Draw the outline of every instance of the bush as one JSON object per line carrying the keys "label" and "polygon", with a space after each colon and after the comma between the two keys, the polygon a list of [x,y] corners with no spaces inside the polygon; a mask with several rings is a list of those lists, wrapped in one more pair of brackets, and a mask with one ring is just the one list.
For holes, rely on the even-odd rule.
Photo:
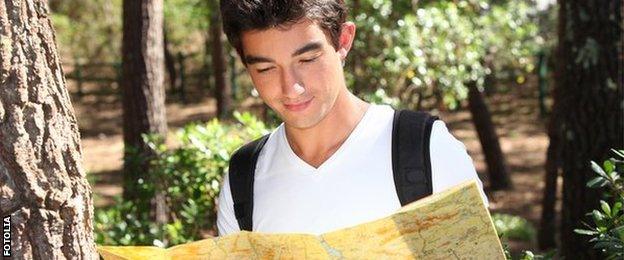
{"label": "bush", "polygon": [[523,241],[533,241],[535,237],[536,232],[534,227],[525,219],[521,217],[507,214],[493,214],[492,219],[495,227],[498,234],[505,238],[511,239],[515,239]]}
{"label": "bush", "polygon": [[602,167],[596,163],[592,161],[591,164],[593,170],[598,176],[590,180],[586,185],[591,188],[604,188],[603,197],[606,199],[600,201],[600,208],[593,211],[587,214],[593,218],[594,225],[585,224],[588,229],[576,229],[575,233],[591,236],[590,242],[594,243],[594,247],[604,253],[607,259],[620,259],[624,258],[624,212],[622,209],[624,202],[624,181],[621,177],[620,174],[624,168],[624,150],[613,151],[619,159],[611,158],[603,162]]}
{"label": "bush", "polygon": [[544,16],[532,1],[484,1],[480,0],[428,1],[390,1],[368,0],[358,2],[357,8],[351,13],[352,19],[358,26],[358,32],[354,41],[349,66],[346,72],[347,84],[360,96],[374,95],[375,90],[383,89],[391,96],[397,96],[405,107],[414,109],[421,98],[438,96],[449,108],[453,109],[468,96],[467,83],[475,83],[479,88],[486,87],[485,79],[489,77],[501,81],[513,80],[522,83],[534,70],[534,57],[540,49],[547,47],[542,36],[538,24],[538,18]]}
{"label": "bush", "polygon": [[[202,238],[202,232],[214,230],[216,217],[215,204],[219,193],[222,176],[226,172],[231,154],[242,145],[269,132],[265,124],[248,113],[241,114],[234,112],[237,124],[223,124],[216,119],[206,124],[190,124],[179,130],[176,139],[179,144],[177,148],[169,149],[158,136],[144,136],[146,143],[156,152],[154,158],[149,158],[150,170],[132,186],[139,188],[137,201],[125,202],[118,198],[112,208],[96,210],[95,219],[96,243],[108,245],[148,245],[167,246],[194,241]],[[167,224],[160,226],[154,223],[150,204],[158,189],[165,194],[169,220]],[[128,158],[138,161],[146,158]]]}

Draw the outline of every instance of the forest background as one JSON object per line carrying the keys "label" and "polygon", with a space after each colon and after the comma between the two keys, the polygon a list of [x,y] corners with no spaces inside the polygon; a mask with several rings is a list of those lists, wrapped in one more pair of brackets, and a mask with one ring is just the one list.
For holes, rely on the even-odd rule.
{"label": "forest background", "polygon": [[[622,53],[622,1],[480,0],[348,0],[349,19],[357,25],[356,41],[345,66],[348,88],[366,101],[395,107],[428,111],[443,118],[453,135],[465,144],[485,187],[495,225],[513,258],[576,256],[587,258],[615,256],[624,244],[624,216],[621,209],[624,198],[621,174],[624,147]],[[232,152],[246,142],[267,133],[281,122],[261,101],[237,56],[222,33],[217,0],[48,0],[0,5],[0,10],[36,9],[44,2],[42,14],[51,20],[64,80],[58,84],[65,87],[76,115],[81,147],[75,154],[82,157],[81,167],[93,191],[93,225],[95,243],[106,245],[153,245],[167,247],[216,235],[215,211],[221,180]],[[19,179],[4,156],[0,169],[7,169],[0,186],[19,191]],[[20,24],[10,14],[0,24]],[[9,104],[11,99],[4,91],[2,103]]]}

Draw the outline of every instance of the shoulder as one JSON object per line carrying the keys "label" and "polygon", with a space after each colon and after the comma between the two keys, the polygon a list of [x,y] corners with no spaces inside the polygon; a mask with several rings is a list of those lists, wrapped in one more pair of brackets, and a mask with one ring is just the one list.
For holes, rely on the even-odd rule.
{"label": "shoulder", "polygon": [[457,150],[464,150],[466,149],[464,144],[453,136],[448,129],[445,123],[441,120],[435,120],[432,127],[431,133],[430,144],[430,148],[438,150],[446,150],[450,149]]}
{"label": "shoulder", "polygon": [[231,156],[229,163],[230,167],[234,167],[234,169],[229,171],[237,171],[240,166],[247,166],[253,159],[253,155],[257,156],[256,161],[262,161],[260,160],[267,152],[267,150],[275,150],[278,145],[279,140],[279,136],[283,130],[283,124],[275,129],[270,133],[260,137],[243,145],[234,151]]}
{"label": "shoulder", "polygon": [[266,143],[270,136],[270,134],[268,134],[263,136],[245,144],[240,147],[232,154],[230,162],[237,162],[238,160],[242,160],[247,158],[253,155],[256,150],[257,149],[262,148]]}
{"label": "shoulder", "polygon": [[[442,176],[454,178],[456,177],[446,170],[440,171],[442,165],[455,167],[460,166],[464,167],[459,169],[460,171],[452,171],[458,173],[470,173],[474,172],[474,166],[470,157],[467,152],[465,145],[450,133],[445,123],[441,120],[436,120],[433,124],[431,132],[429,147],[432,166],[433,170],[439,170],[435,173],[438,177]],[[461,161],[460,165],[456,164]]]}
{"label": "shoulder", "polygon": [[436,120],[432,127],[430,142],[430,154],[432,174],[432,184],[434,192],[440,192],[466,181],[475,180],[479,186],[482,197],[486,206],[488,206],[488,200],[484,192],[482,183],[477,174],[472,159],[468,153],[464,144],[452,135],[444,122],[440,120]]}

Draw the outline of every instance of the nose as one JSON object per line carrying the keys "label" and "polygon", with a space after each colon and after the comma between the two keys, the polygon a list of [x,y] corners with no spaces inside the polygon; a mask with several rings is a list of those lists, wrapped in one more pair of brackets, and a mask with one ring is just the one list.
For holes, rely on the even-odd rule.
{"label": "nose", "polygon": [[282,75],[282,92],[284,96],[290,99],[296,99],[305,92],[305,88],[301,82],[297,74],[294,70],[290,69],[284,69]]}

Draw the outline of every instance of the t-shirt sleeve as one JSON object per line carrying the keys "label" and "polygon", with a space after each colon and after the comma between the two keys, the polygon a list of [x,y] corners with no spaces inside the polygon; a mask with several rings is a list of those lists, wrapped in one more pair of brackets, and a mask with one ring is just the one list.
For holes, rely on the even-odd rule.
{"label": "t-shirt sleeve", "polygon": [[448,130],[444,122],[440,120],[436,120],[433,124],[430,141],[430,154],[432,170],[432,184],[434,193],[443,191],[454,186],[469,180],[476,180],[485,205],[488,207],[489,205],[488,199],[483,191],[483,186],[477,174],[471,157],[469,156],[463,143],[455,138]]}
{"label": "t-shirt sleeve", "polygon": [[227,172],[224,176],[223,181],[220,192],[218,201],[217,220],[217,225],[219,236],[221,236],[240,231],[237,220],[235,216],[233,204],[233,200],[231,194],[229,183],[229,175]]}

